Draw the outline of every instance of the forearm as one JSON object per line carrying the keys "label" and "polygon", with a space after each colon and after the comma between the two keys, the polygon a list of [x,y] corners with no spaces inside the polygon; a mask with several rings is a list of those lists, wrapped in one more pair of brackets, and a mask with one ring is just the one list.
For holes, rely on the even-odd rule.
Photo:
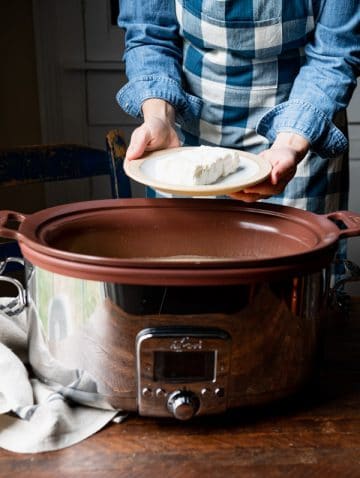
{"label": "forearm", "polygon": [[140,2],[140,0],[123,0],[121,4],[119,20],[119,26],[125,30],[125,52],[124,57],[126,68],[126,72],[129,82],[117,93],[117,100],[121,107],[129,114],[136,117],[142,117],[142,104],[147,100],[155,98],[162,99],[176,108],[177,121],[185,122],[194,116],[198,116],[201,108],[200,100],[190,95],[183,89],[182,72],[182,40],[179,34],[179,27],[176,17],[174,4],[173,0],[154,0],[150,2]]}
{"label": "forearm", "polygon": [[294,83],[289,99],[294,100],[298,99],[316,106],[331,120],[337,112],[346,108],[350,100],[356,84],[356,78],[360,70],[360,5],[359,0],[321,0],[322,7],[316,22],[314,37],[305,47],[306,62],[301,69]]}
{"label": "forearm", "polygon": [[142,110],[144,121],[146,121],[151,118],[157,118],[170,123],[170,124],[174,124],[175,120],[175,110],[173,106],[165,100],[159,99],[149,99],[144,101],[142,105]]}
{"label": "forearm", "polygon": [[274,142],[272,147],[273,149],[284,148],[288,148],[294,151],[296,158],[298,162],[302,160],[310,149],[310,144],[308,140],[299,134],[287,132],[279,132]]}
{"label": "forearm", "polygon": [[309,41],[305,48],[306,61],[298,73],[287,101],[276,106],[263,116],[259,122],[257,128],[258,132],[273,142],[279,132],[290,132],[298,134],[307,139],[311,145],[311,149],[324,157],[336,156],[345,150],[347,146],[346,138],[333,122],[335,114],[347,107],[356,84],[356,77],[360,69],[360,42],[359,38],[360,20],[360,5],[358,0],[322,0],[322,7],[316,23],[313,39]]}
{"label": "forearm", "polygon": [[160,77],[164,75],[176,81],[181,81],[182,43],[178,30],[178,25],[172,0],[156,0],[144,2],[137,0],[122,0],[120,6],[120,13],[117,25],[125,31],[125,50],[124,57],[127,75],[130,81],[135,78],[149,76]]}

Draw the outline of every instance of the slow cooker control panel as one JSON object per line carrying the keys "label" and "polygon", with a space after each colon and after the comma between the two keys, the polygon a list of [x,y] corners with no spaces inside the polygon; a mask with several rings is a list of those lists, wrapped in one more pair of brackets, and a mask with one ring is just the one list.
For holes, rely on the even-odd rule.
{"label": "slow cooker control panel", "polygon": [[140,415],[161,416],[172,416],[181,420],[187,420],[196,415],[219,413],[226,410],[227,402],[227,386],[230,369],[231,343],[230,335],[225,331],[213,328],[173,327],[156,327],[142,330],[136,337],[137,387],[138,408]]}

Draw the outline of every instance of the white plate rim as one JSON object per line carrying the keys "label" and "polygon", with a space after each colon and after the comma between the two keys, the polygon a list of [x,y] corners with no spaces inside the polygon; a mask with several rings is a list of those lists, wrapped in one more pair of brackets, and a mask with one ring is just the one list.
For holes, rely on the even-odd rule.
{"label": "white plate rim", "polygon": [[270,174],[272,167],[270,163],[266,158],[240,150],[231,148],[224,148],[224,149],[237,152],[242,156],[255,162],[258,167],[258,171],[254,175],[249,177],[238,183],[226,185],[216,184],[193,186],[180,186],[155,180],[144,174],[141,168],[142,164],[146,161],[173,153],[182,152],[185,150],[196,150],[197,146],[186,146],[184,147],[170,148],[148,153],[139,159],[132,160],[124,159],[124,166],[125,173],[134,180],[142,184],[163,192],[173,194],[188,196],[201,196],[229,194],[257,184],[266,180]]}

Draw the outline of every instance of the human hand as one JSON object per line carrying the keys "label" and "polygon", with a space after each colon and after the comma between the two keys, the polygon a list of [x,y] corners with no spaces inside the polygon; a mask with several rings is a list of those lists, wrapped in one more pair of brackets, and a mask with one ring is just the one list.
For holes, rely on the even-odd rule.
{"label": "human hand", "polygon": [[165,101],[158,99],[151,99],[144,102],[142,109],[144,116],[144,123],[133,131],[128,149],[126,153],[126,159],[131,160],[140,158],[144,152],[158,150],[180,146],[180,142],[174,127],[174,117],[175,115],[173,107]]}
{"label": "human hand", "polygon": [[299,135],[291,133],[279,133],[274,143],[271,148],[259,154],[260,156],[268,159],[272,166],[272,169],[269,178],[263,182],[243,190],[230,194],[232,198],[241,200],[245,202],[253,202],[279,194],[283,191],[290,180],[294,177],[299,163],[305,156],[310,146],[307,140]]}

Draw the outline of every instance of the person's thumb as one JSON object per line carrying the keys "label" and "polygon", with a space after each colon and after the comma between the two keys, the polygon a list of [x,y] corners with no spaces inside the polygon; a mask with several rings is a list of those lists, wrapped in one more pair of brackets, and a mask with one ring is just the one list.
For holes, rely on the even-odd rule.
{"label": "person's thumb", "polygon": [[128,146],[126,154],[126,159],[131,160],[140,158],[143,154],[145,150],[151,139],[150,130],[149,132],[148,128],[143,125],[134,130],[132,134],[129,146]]}

